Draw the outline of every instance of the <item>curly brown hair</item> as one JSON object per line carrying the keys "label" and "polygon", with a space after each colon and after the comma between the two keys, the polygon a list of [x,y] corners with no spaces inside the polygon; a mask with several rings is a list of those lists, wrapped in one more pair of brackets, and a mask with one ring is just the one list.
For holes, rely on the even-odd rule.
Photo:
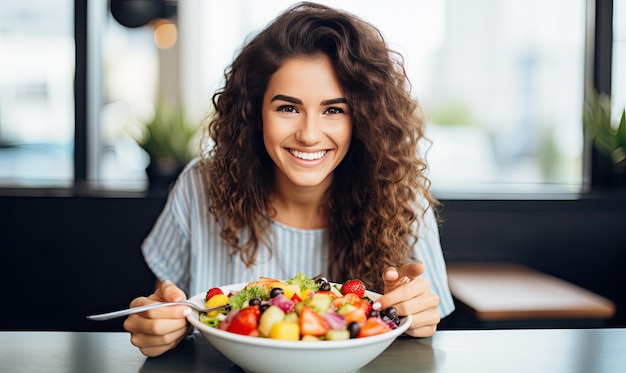
{"label": "curly brown hair", "polygon": [[[411,94],[401,55],[389,49],[381,33],[373,26],[352,14],[305,1],[295,5],[284,12],[245,45],[225,72],[225,86],[213,96],[214,109],[205,132],[202,151],[202,166],[206,177],[211,205],[209,210],[222,225],[222,236],[232,249],[231,254],[238,255],[248,266],[252,266],[270,222],[263,215],[272,209],[268,201],[274,183],[273,164],[263,144],[261,113],[263,96],[271,76],[288,58],[325,54],[330,58],[349,104],[353,127],[351,145],[345,158],[337,168],[328,195],[330,264],[329,277],[336,281],[358,277],[371,289],[382,290],[381,272],[388,266],[399,266],[412,260],[412,247],[417,241],[417,228],[426,209],[438,203],[429,191],[430,183],[425,174],[426,164],[418,150],[419,142],[424,136],[424,121],[418,104]],[[244,243],[239,240],[240,229],[247,229],[249,233]]]}

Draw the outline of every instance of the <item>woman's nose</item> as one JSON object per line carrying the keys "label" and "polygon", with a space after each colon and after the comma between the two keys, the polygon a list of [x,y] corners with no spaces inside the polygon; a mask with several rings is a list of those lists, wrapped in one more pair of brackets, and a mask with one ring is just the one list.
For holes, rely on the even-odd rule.
{"label": "woman's nose", "polygon": [[314,144],[321,140],[322,135],[321,124],[321,118],[314,115],[307,115],[302,121],[300,126],[296,134],[296,139],[301,142],[305,144]]}

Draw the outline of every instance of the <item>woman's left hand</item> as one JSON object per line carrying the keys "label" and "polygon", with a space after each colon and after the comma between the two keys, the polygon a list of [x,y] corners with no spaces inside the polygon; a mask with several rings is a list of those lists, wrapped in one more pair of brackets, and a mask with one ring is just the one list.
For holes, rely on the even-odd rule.
{"label": "woman's left hand", "polygon": [[399,269],[392,267],[387,268],[383,273],[382,277],[384,282],[384,295],[377,299],[373,308],[381,310],[392,306],[396,308],[399,316],[412,315],[412,324],[406,332],[406,334],[416,337],[428,337],[434,334],[440,321],[438,309],[439,301],[439,296],[435,294],[431,291],[430,282],[421,276],[425,270],[425,266],[420,263],[405,264]]}

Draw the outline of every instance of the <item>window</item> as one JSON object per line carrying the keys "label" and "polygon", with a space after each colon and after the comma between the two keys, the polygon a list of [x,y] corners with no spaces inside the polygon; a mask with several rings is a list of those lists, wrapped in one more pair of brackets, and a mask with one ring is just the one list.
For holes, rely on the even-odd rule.
{"label": "window", "polygon": [[[453,197],[463,192],[577,192],[583,190],[583,136],[581,115],[585,74],[585,37],[587,3],[595,0],[472,0],[386,0],[383,7],[379,0],[320,0],[359,15],[379,27],[393,48],[404,55],[414,95],[418,98],[428,118],[427,134],[433,144],[427,154],[434,191]],[[89,69],[87,103],[77,100],[77,107],[86,110],[87,136],[75,145],[88,149],[84,154],[77,150],[77,158],[87,165],[86,179],[102,187],[141,190],[146,186],[147,157],[132,138],[137,124],[151,115],[155,97],[164,92],[181,97],[192,117],[199,121],[209,108],[211,95],[222,83],[223,71],[245,40],[295,1],[291,0],[225,2],[216,0],[178,1],[176,20],[180,40],[170,49],[158,49],[153,40],[153,26],[130,28],[119,25],[108,12],[108,0],[88,1],[88,25],[89,37],[87,51],[74,48],[72,0],[29,0],[0,3],[0,166],[0,183],[24,186],[71,186],[74,179],[74,107],[73,86],[75,52],[79,62],[85,53]],[[612,93],[616,111],[626,103],[626,28],[617,20],[626,18],[626,0],[613,0],[613,14]]]}
{"label": "window", "polygon": [[[427,136],[434,142],[427,154],[434,189],[443,192],[528,191],[546,191],[547,187],[569,192],[581,191],[583,172],[583,139],[581,115],[584,86],[585,30],[585,1],[555,0],[550,1],[482,0],[422,0],[418,1],[386,0],[383,8],[378,0],[360,1],[322,1],[350,11],[370,21],[381,30],[392,47],[404,55],[414,91],[428,118]],[[216,1],[179,4],[179,15],[193,14],[195,18],[187,21],[202,23],[188,47],[198,51],[200,63],[190,60],[189,75],[200,77],[185,88],[195,92],[212,92],[221,84],[222,72],[246,37],[257,31],[293,1],[243,1],[227,4]],[[184,12],[184,6],[197,7],[193,12]],[[191,95],[205,101],[207,95]],[[569,16],[562,16],[566,7]]]}
{"label": "window", "polygon": [[102,62],[102,70],[101,81],[91,76],[94,85],[99,87],[100,100],[94,103],[95,126],[97,130],[97,153],[93,155],[90,179],[97,180],[100,186],[130,189],[144,189],[146,182],[145,169],[149,161],[147,155],[140,149],[135,140],[141,130],[141,123],[150,120],[154,109],[153,105],[156,97],[159,83],[160,53],[153,40],[153,30],[151,26],[131,28],[120,25],[105,8],[98,15],[101,20],[99,45],[94,50],[93,58],[99,58]]}
{"label": "window", "polygon": [[72,0],[27,0],[23,1],[5,1],[0,4],[0,69],[0,179],[1,183],[34,186],[51,184],[69,186],[73,178],[73,159],[74,113],[73,80],[74,72],[73,5]]}

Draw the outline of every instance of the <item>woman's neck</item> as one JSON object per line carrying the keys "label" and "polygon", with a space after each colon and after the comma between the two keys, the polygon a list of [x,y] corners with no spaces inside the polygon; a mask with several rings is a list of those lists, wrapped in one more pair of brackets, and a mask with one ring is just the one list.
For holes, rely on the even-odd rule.
{"label": "woman's neck", "polygon": [[305,229],[315,229],[326,228],[328,224],[327,203],[327,186],[305,187],[296,187],[283,183],[277,182],[270,198],[270,204],[273,211],[269,211],[269,216],[274,220],[280,223],[294,228]]}

